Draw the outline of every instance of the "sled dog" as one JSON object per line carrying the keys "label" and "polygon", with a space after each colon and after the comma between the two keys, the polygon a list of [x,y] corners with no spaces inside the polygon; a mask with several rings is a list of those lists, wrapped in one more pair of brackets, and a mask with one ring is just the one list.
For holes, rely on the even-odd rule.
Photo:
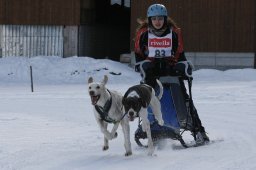
{"label": "sled dog", "polygon": [[151,86],[144,84],[136,85],[129,88],[125,94],[123,98],[122,103],[123,104],[125,109],[125,113],[127,114],[130,121],[132,121],[137,117],[141,117],[142,121],[142,130],[147,133],[148,143],[148,155],[152,155],[154,151],[154,148],[152,139],[151,134],[150,123],[148,119],[148,112],[146,108],[151,107],[152,110],[155,117],[158,122],[158,124],[162,126],[164,123],[162,116],[160,100],[163,94],[163,88],[162,83],[158,80],[156,80],[160,88],[160,92],[158,96],[156,96],[155,91]]}
{"label": "sled dog", "polygon": [[[128,117],[124,114],[124,112],[122,104],[122,95],[115,91],[108,90],[105,86],[108,80],[108,78],[105,74],[103,81],[102,79],[102,82],[94,82],[92,77],[91,76],[88,80],[88,92],[91,99],[91,102],[93,107],[94,113],[97,123],[99,126],[101,131],[104,135],[104,141],[103,150],[107,150],[109,147],[108,141],[113,139],[117,137],[117,131],[119,124],[121,124],[124,137],[125,156],[127,156],[132,155],[130,137],[130,132],[129,121]],[[113,123],[113,127],[111,131],[112,132],[108,131],[107,127],[109,123]]]}

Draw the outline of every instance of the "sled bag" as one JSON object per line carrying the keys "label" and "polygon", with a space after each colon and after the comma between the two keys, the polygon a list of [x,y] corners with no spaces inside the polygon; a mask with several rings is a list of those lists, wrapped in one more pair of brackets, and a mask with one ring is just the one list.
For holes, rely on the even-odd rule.
{"label": "sled bag", "polygon": [[[163,95],[160,101],[161,105],[161,109],[164,122],[166,126],[170,126],[175,128],[190,129],[192,126],[192,120],[187,108],[183,94],[180,87],[179,78],[175,76],[167,76],[163,77],[160,77],[160,81],[162,82],[164,88],[163,93]],[[148,116],[150,122],[154,122],[155,120],[153,113],[152,115],[152,111],[149,107],[148,111],[149,115]],[[160,89],[155,89],[157,94],[158,90]]]}

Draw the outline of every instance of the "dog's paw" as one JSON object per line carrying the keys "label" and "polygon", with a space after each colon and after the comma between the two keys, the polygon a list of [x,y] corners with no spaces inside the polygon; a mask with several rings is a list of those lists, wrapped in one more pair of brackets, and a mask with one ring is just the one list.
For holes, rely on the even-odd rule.
{"label": "dog's paw", "polygon": [[126,151],[125,156],[129,156],[133,154],[132,153],[131,151],[128,152],[127,153]]}
{"label": "dog's paw", "polygon": [[111,140],[117,138],[118,134],[116,131],[114,134],[105,135],[107,136],[105,137],[109,140]]}
{"label": "dog's paw", "polygon": [[149,156],[153,156],[153,153],[149,152],[148,153],[147,155]]}
{"label": "dog's paw", "polygon": [[118,134],[116,131],[113,138],[117,138]]}
{"label": "dog's paw", "polygon": [[155,156],[156,158],[157,154],[153,153],[151,154],[149,154],[147,155],[152,157]]}
{"label": "dog's paw", "polygon": [[161,121],[158,121],[158,124],[162,126],[164,125],[164,121],[163,120],[159,120]]}
{"label": "dog's paw", "polygon": [[150,148],[147,155],[149,156],[153,156],[154,150],[153,148],[153,150],[151,149]]}
{"label": "dog's paw", "polygon": [[145,132],[146,132],[148,128],[147,125],[142,123],[142,131]]}
{"label": "dog's paw", "polygon": [[109,146],[103,146],[102,150],[105,151],[109,149]]}

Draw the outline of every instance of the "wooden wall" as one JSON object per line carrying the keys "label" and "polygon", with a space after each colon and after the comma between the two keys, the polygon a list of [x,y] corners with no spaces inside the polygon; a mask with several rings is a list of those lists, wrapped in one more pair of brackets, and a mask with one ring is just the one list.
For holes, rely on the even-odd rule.
{"label": "wooden wall", "polygon": [[0,25],[0,57],[17,56],[33,57],[34,56],[63,56],[63,26],[55,26],[39,25],[41,26],[35,25]]}
{"label": "wooden wall", "polygon": [[[182,28],[186,51],[195,52],[255,52],[255,32],[256,4],[255,0],[173,0],[169,1],[165,0],[131,0],[131,37],[134,37],[135,31],[137,24],[136,19],[140,17],[145,18],[147,9],[152,3],[160,3],[165,4],[168,9],[169,14],[176,22]],[[131,47],[133,47],[133,43],[131,39]]]}
{"label": "wooden wall", "polygon": [[[90,56],[98,58],[103,58],[107,57],[114,60],[119,60],[120,53],[130,53],[130,9],[123,6],[115,5],[111,5],[111,0],[0,0],[0,25],[32,26],[55,25],[63,27],[64,41],[64,56],[73,56],[75,51],[80,56]],[[6,48],[0,46],[0,50]]]}
{"label": "wooden wall", "polygon": [[28,25],[42,25],[40,24],[49,25],[80,25],[80,0],[0,0],[0,24],[5,24]]}

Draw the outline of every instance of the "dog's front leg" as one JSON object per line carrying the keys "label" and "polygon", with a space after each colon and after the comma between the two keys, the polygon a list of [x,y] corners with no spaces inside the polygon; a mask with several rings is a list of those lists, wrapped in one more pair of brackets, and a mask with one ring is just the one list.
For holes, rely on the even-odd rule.
{"label": "dog's front leg", "polygon": [[156,98],[158,97],[154,97],[154,99],[153,97],[150,103],[150,105],[152,109],[154,115],[157,120],[159,125],[163,126],[164,125],[164,121],[162,117],[161,106],[160,101]]}
{"label": "dog's front leg", "polygon": [[108,133],[107,126],[108,124],[105,122],[99,119],[96,119],[101,131],[104,135],[104,143],[103,150],[107,150],[109,148],[108,141],[109,140],[111,139],[111,135],[109,131]]}
{"label": "dog's front leg", "polygon": [[104,151],[109,149],[108,139],[104,136],[104,145],[102,149]]}
{"label": "dog's front leg", "polygon": [[121,122],[121,124],[124,136],[124,143],[125,149],[126,151],[125,156],[129,156],[132,155],[131,145],[130,138],[130,130],[129,121],[127,117],[125,117]]}
{"label": "dog's front leg", "polygon": [[107,129],[107,123],[104,122],[100,120],[98,122],[100,126],[100,128],[104,135],[104,144],[102,150],[104,151],[109,149],[109,143],[107,138],[106,137],[105,132],[104,134],[104,129]]}
{"label": "dog's front leg", "polygon": [[120,123],[115,123],[111,131],[111,132],[110,136],[111,134],[111,139],[113,139],[117,137],[118,135],[116,131],[117,131],[119,124]]}
{"label": "dog's front leg", "polygon": [[98,120],[99,125],[101,130],[104,135],[104,144],[103,149],[104,151],[109,149],[109,140],[110,140],[117,137],[117,135],[116,131],[119,125],[119,123],[115,124],[113,128],[111,133],[110,134],[108,130],[107,129],[107,125],[109,124],[101,120]]}
{"label": "dog's front leg", "polygon": [[143,131],[145,131],[147,135],[148,141],[148,155],[152,156],[154,151],[153,141],[152,138],[151,134],[150,123],[148,119],[148,113],[146,108],[141,108],[140,117],[141,115],[142,121],[142,127]]}

